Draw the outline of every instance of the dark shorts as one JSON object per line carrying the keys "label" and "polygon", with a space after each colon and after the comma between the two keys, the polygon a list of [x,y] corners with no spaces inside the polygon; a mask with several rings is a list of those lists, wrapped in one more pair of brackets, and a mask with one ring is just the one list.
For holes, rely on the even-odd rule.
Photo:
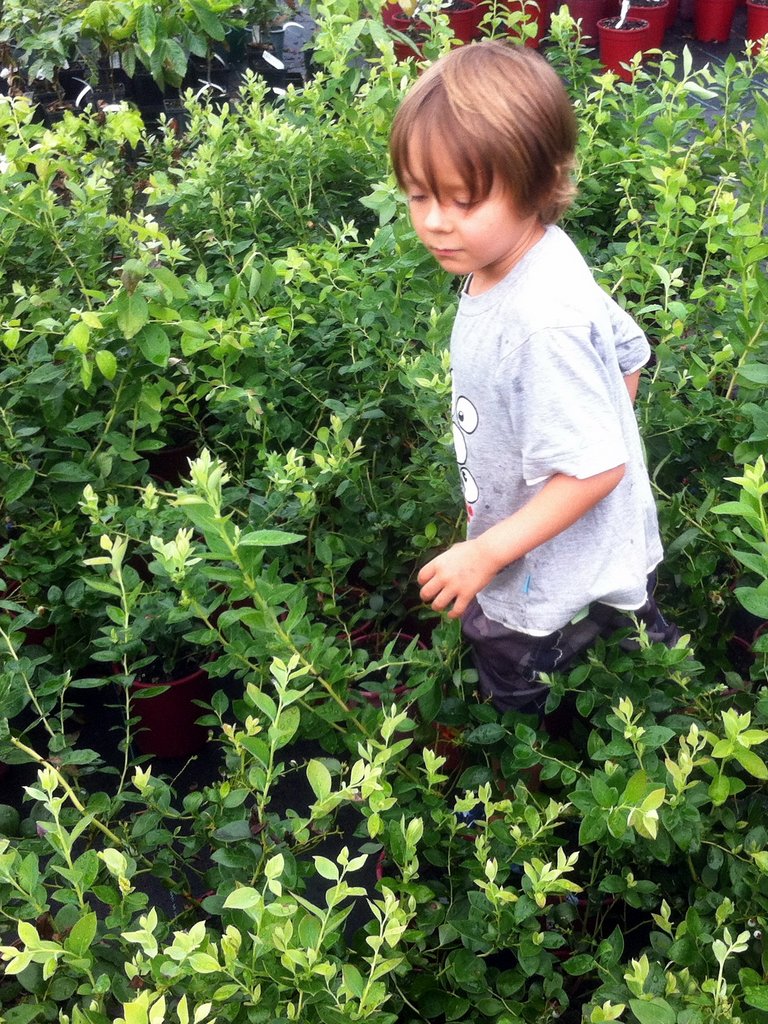
{"label": "dark shorts", "polygon": [[[471,645],[481,698],[491,701],[500,712],[511,710],[523,713],[542,714],[549,687],[540,681],[540,674],[566,670],[600,637],[608,637],[618,630],[634,626],[628,613],[595,602],[585,617],[546,636],[533,636],[511,630],[485,616],[477,601],[473,600],[462,617],[462,632]],[[649,640],[674,646],[680,635],[678,628],[664,619],[653,596],[655,573],[649,577],[647,603],[632,614],[646,626]]]}

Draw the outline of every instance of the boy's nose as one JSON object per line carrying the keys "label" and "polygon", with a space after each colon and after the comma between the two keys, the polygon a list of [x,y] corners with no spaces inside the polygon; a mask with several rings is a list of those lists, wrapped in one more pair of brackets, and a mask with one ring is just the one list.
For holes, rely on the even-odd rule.
{"label": "boy's nose", "polygon": [[424,221],[426,227],[431,230],[445,230],[447,225],[445,211],[441,203],[436,199],[431,199]]}

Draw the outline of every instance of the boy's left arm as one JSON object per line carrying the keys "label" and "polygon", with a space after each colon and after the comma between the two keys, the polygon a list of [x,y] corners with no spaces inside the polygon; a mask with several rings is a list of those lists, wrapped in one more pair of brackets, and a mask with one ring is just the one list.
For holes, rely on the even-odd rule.
{"label": "boy's left arm", "polygon": [[635,402],[641,374],[641,368],[629,374],[623,376],[624,381],[632,403]]}
{"label": "boy's left arm", "polygon": [[476,538],[455,544],[423,567],[418,575],[422,599],[440,612],[452,606],[448,614],[451,618],[460,617],[474,597],[503,569],[535,548],[556,536],[577,521],[615,488],[624,476],[624,464],[585,479],[558,474],[550,478],[541,490],[517,512],[491,527]]}

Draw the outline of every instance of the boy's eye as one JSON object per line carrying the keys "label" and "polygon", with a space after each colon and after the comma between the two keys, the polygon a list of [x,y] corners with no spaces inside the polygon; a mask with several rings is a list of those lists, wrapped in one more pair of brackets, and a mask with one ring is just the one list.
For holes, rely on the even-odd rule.
{"label": "boy's eye", "polygon": [[461,209],[469,209],[475,205],[471,200],[467,199],[454,199],[455,205]]}
{"label": "boy's eye", "polygon": [[408,201],[413,203],[414,202],[418,202],[423,201],[426,197],[422,194],[410,194],[408,197]]}

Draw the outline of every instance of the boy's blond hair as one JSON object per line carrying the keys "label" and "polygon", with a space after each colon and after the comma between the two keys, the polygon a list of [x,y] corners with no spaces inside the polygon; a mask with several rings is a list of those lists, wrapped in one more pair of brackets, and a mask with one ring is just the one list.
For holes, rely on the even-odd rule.
{"label": "boy's blond hair", "polygon": [[402,103],[394,119],[389,148],[400,188],[409,172],[414,142],[418,148],[427,186],[439,196],[439,182],[435,158],[436,144],[453,163],[467,186],[472,202],[486,198],[495,184],[504,184],[523,215],[538,212],[543,223],[555,223],[569,206],[575,191],[571,176],[577,135],[575,115],[562,82],[546,60],[530,48],[492,41],[458,47],[439,60],[420,77]]}

